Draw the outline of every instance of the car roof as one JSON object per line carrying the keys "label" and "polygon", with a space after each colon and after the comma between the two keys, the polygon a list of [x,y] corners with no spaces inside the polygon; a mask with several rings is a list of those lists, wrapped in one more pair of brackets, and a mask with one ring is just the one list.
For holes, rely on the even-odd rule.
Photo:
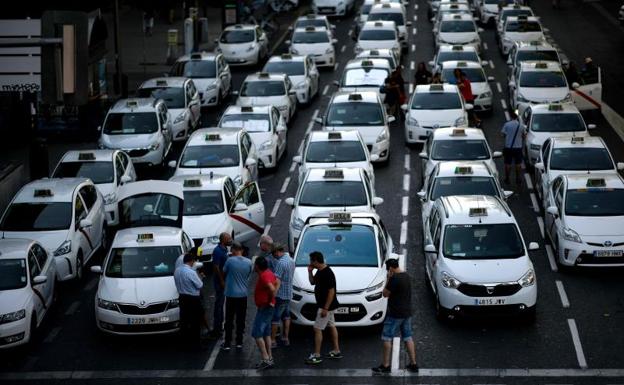
{"label": "car roof", "polygon": [[205,190],[222,190],[225,183],[228,178],[228,176],[212,173],[208,174],[186,175],[172,176],[168,181],[176,182],[182,184],[184,191]]}
{"label": "car roof", "polygon": [[256,30],[254,29],[258,26],[254,24],[234,24],[236,25],[232,25],[225,28],[224,31],[241,30]]}
{"label": "car roof", "polygon": [[388,29],[395,30],[396,28],[396,23],[393,21],[383,21],[379,20],[381,21],[369,21],[365,22],[361,29],[361,30],[370,29]]}
{"label": "car roof", "polygon": [[304,181],[325,181],[329,180],[334,181],[363,181],[362,172],[362,168],[331,168],[327,169],[323,168],[312,168],[307,171],[307,176]]}
{"label": "car roof", "polygon": [[[441,218],[448,224],[475,224],[516,223],[516,222],[508,206],[504,203],[498,197],[481,195],[447,196],[438,199],[443,207],[445,212]],[[481,215],[475,215],[477,210],[485,210]]]}
{"label": "car roof", "polygon": [[66,152],[62,157],[61,162],[86,162],[90,161],[99,162],[111,162],[113,158],[113,153],[120,150],[102,149],[87,149],[85,150],[71,150]]}
{"label": "car roof", "polygon": [[274,73],[258,72],[256,73],[250,74],[245,78],[244,82],[251,81],[285,81],[285,80],[288,76],[288,75],[281,73]]}
{"label": "car roof", "polygon": [[[585,148],[605,148],[609,151],[604,141],[601,137],[595,136],[568,136],[564,137],[551,137],[552,148],[576,148],[580,147]],[[573,137],[576,142],[573,143]]]}
{"label": "car roof", "polygon": [[573,113],[580,114],[580,112],[574,104],[570,102],[571,103],[563,103],[541,104],[532,105],[530,106],[532,114],[564,113]]}
{"label": "car roof", "polygon": [[448,21],[463,20],[461,21],[466,20],[474,21],[473,16],[470,14],[455,13],[453,14],[446,14],[442,15],[441,23],[442,22]]}
{"label": "car roof", "polygon": [[[239,134],[243,131],[242,128],[232,128],[214,127],[212,128],[205,128],[199,129],[192,133],[190,138],[188,139],[187,146],[201,146],[217,144],[239,144],[238,138]],[[207,136],[213,135],[212,139]],[[216,138],[217,134],[219,138]]]}
{"label": "car roof", "polygon": [[[90,180],[86,178],[45,178],[30,182],[24,186],[22,188],[15,197],[14,203],[39,202],[71,202],[73,198],[74,192],[80,184],[81,184]],[[37,190],[39,194],[47,194],[44,196],[34,197]]]}
{"label": "car roof", "polygon": [[521,64],[521,70],[524,71],[562,71],[562,68],[560,62],[550,61],[523,61]]}
{"label": "car roof", "polygon": [[483,66],[479,62],[473,61],[445,61],[439,64],[444,68],[442,69],[453,68],[481,68],[482,70]]}
{"label": "car roof", "polygon": [[180,62],[182,62],[194,60],[204,60],[211,61],[215,60],[219,53],[203,51],[199,51],[201,52],[193,52],[189,54],[180,57],[175,61]]}
{"label": "car roof", "polygon": [[115,113],[142,112],[155,112],[155,107],[159,99],[149,97],[147,98],[135,98],[121,99],[115,103],[113,107],[108,111]]}
{"label": "car roof", "polygon": [[324,15],[318,15],[313,13],[309,13],[311,14],[304,15],[297,18],[297,21],[302,20],[307,20],[312,19],[317,20],[321,19],[322,20],[328,20],[326,16]]}
{"label": "car roof", "polygon": [[[171,246],[176,246],[181,245],[182,240],[181,235],[183,230],[179,228],[163,226],[147,226],[143,227],[138,227],[121,229],[117,231],[111,248],[138,247]],[[149,241],[139,241],[139,234],[153,234],[153,240]]]}
{"label": "car roof", "polygon": [[[310,142],[323,142],[331,140],[361,141],[358,130],[338,130],[334,131],[310,131]],[[340,133],[341,139],[329,139],[330,134],[335,135]]]}
{"label": "car roof", "polygon": [[468,127],[444,127],[433,130],[431,136],[432,140],[445,139],[459,140],[476,139],[481,139],[485,140],[485,136],[483,131],[481,129]]}
{"label": "car roof", "polygon": [[221,117],[228,115],[237,114],[245,114],[249,113],[260,114],[269,114],[273,107],[269,105],[259,106],[249,106],[244,107],[236,105],[231,105],[222,113]]}
{"label": "car roof", "polygon": [[338,92],[334,93],[330,102],[330,105],[334,103],[361,102],[372,103],[381,103],[378,93],[373,91],[363,91],[361,92]]}
{"label": "car roof", "polygon": [[299,32],[303,33],[310,32],[308,33],[315,32],[326,32],[329,36],[329,30],[325,27],[327,26],[308,26],[304,27],[299,27],[294,30],[294,32]]}
{"label": "car roof", "polygon": [[[509,23],[521,21],[526,18],[522,17],[514,16],[510,16],[508,17],[507,18],[507,23]],[[523,21],[534,23],[539,23],[539,18],[535,16],[529,16]]]}
{"label": "car roof", "polygon": [[[345,67],[345,69],[363,68],[367,67],[376,68],[381,68],[390,70],[390,65],[387,60],[383,59],[367,58],[361,58],[357,59],[353,59],[349,61]],[[370,65],[363,65],[364,62],[370,62]]]}
{"label": "car roof", "polygon": [[441,92],[448,93],[459,93],[457,85],[445,83],[446,84],[433,84],[417,85],[414,90],[415,93],[437,93]]}
{"label": "car roof", "polygon": [[511,10],[519,10],[517,9],[524,10],[530,10],[532,13],[532,8],[528,6],[521,5],[516,3],[512,4],[509,4],[502,7],[502,11]]}
{"label": "car roof", "polygon": [[184,77],[161,77],[157,78],[153,78],[143,82],[139,88],[179,88],[183,87],[188,78]]}
{"label": "car roof", "polygon": [[456,51],[473,52],[477,52],[475,47],[470,45],[459,45],[443,44],[445,45],[440,45],[438,52],[444,52],[448,51],[449,52]]}
{"label": "car roof", "polygon": [[[599,175],[583,173],[563,175],[563,176],[567,181],[567,189],[584,189],[593,187],[596,188],[609,188],[624,189],[624,181],[620,175],[614,172],[614,173],[601,174]],[[598,183],[593,186],[591,180]]]}
{"label": "car roof", "polygon": [[31,244],[35,243],[35,241],[29,239],[9,238],[2,238],[0,241],[0,259],[22,259],[26,258],[29,249]]}
{"label": "car roof", "polygon": [[524,41],[520,41],[515,43],[517,46],[516,50],[554,50],[558,52],[558,50],[548,42],[540,40],[531,41],[530,42]]}
{"label": "car roof", "polygon": [[375,11],[378,11],[374,13],[382,13],[386,12],[390,13],[403,12],[403,5],[399,3],[383,2],[379,3],[377,3],[373,5],[370,11],[371,14]]}
{"label": "car roof", "polygon": [[303,62],[305,60],[306,56],[302,55],[296,55],[287,53],[283,53],[285,54],[271,56],[267,62],[272,62],[293,61],[299,61]]}
{"label": "car roof", "polygon": [[465,11],[470,11],[470,8],[467,3],[442,3],[444,4],[440,4],[438,11],[444,13],[448,11],[454,10]]}
{"label": "car roof", "polygon": [[[492,172],[485,162],[481,161],[444,161],[438,163],[436,166],[437,169],[436,174],[437,177],[460,177],[464,176],[469,177],[491,177],[493,176]],[[466,169],[470,167],[470,171]]]}

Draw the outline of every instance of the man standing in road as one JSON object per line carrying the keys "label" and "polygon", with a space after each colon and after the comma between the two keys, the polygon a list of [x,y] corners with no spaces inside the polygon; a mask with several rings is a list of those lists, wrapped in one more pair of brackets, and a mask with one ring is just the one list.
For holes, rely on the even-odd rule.
{"label": "man standing in road", "polygon": [[272,331],[271,338],[272,348],[277,347],[276,337],[278,328],[282,325],[280,342],[284,346],[289,346],[290,312],[290,301],[292,297],[292,293],[293,277],[295,269],[295,264],[293,260],[285,250],[285,246],[279,243],[275,243],[273,247],[273,256],[275,261],[274,270],[274,274],[280,281],[280,286],[276,296],[276,304],[272,324]]}
{"label": "man standing in road", "polygon": [[236,318],[236,348],[241,349],[243,345],[244,330],[246,321],[247,297],[249,287],[248,283],[252,270],[252,264],[249,258],[243,256],[243,246],[238,242],[233,242],[231,248],[231,254],[224,265],[223,272],[225,276],[225,335],[223,343],[221,345],[222,350],[229,351],[232,338],[232,333],[234,318]]}
{"label": "man standing in road", "polygon": [[231,246],[232,242],[232,236],[228,233],[224,232],[219,235],[219,243],[214,249],[212,254],[213,270],[213,281],[215,292],[215,300],[213,312],[213,329],[210,333],[210,337],[213,339],[217,339],[221,337],[223,330],[224,313],[223,311],[225,299],[224,288],[225,290],[225,282],[223,272],[223,268],[228,256],[228,246]]}
{"label": "man standing in road", "polygon": [[504,160],[505,178],[504,182],[509,185],[510,181],[510,175],[512,163],[515,163],[516,183],[517,185],[521,185],[522,181],[521,174],[521,164],[523,160],[523,155],[522,151],[525,132],[521,129],[519,121],[513,110],[510,114],[512,119],[505,123],[502,128],[501,132],[505,139],[505,143],[503,151]]}
{"label": "man standing in road", "polygon": [[388,270],[386,285],[383,291],[383,296],[388,298],[388,307],[382,333],[383,349],[383,357],[382,364],[377,367],[372,368],[373,374],[388,373],[391,371],[390,362],[393,338],[399,334],[404,342],[410,359],[410,363],[406,368],[412,372],[418,372],[418,367],[416,361],[415,345],[413,341],[411,323],[411,278],[407,273],[401,270],[397,259],[389,259],[385,262],[387,272]]}
{"label": "man standing in road", "polygon": [[204,285],[199,273],[192,269],[196,259],[196,254],[189,252],[184,255],[183,260],[183,264],[174,271],[174,280],[179,296],[180,330],[183,338],[188,347],[193,348],[199,348],[200,344],[200,326],[203,309],[200,298],[200,291]]}
{"label": "man standing in road", "polygon": [[[322,253],[315,251],[309,254],[310,262],[308,269],[308,276],[310,284],[315,287],[314,291],[316,302],[318,308],[314,326],[314,351],[305,361],[306,364],[314,365],[322,363],[323,360],[320,354],[323,336],[323,330],[329,327],[331,335],[333,348],[326,356],[326,358],[335,359],[341,359],[343,356],[340,350],[337,329],[335,325],[335,321],[334,312],[339,306],[336,295],[336,281],[334,273],[329,266],[325,264],[324,257]],[[316,274],[312,274],[315,269],[317,270]]]}
{"label": "man standing in road", "polygon": [[280,286],[280,282],[268,268],[268,263],[264,257],[258,256],[253,264],[258,277],[254,292],[254,298],[257,310],[252,329],[252,336],[255,340],[258,348],[261,354],[262,360],[256,365],[256,369],[261,370],[272,368],[274,364],[271,348],[271,324],[276,300],[275,296]]}
{"label": "man standing in road", "polygon": [[259,243],[260,251],[259,256],[264,257],[268,264],[268,268],[272,271],[274,271],[274,263],[272,251],[273,245],[273,240],[268,234],[263,234],[260,238]]}

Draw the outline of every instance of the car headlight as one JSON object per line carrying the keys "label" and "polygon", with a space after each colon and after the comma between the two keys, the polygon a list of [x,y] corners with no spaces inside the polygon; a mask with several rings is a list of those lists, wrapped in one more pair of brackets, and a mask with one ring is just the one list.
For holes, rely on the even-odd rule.
{"label": "car headlight", "polygon": [[259,146],[259,151],[263,151],[271,149],[273,145],[273,141],[272,140],[268,140],[264,142]]}
{"label": "car headlight", "polygon": [[111,301],[104,300],[100,298],[98,298],[98,307],[108,310],[117,311],[119,311],[116,303]]}
{"label": "car headlight", "polygon": [[383,281],[382,281],[377,284],[367,288],[365,291],[368,292],[376,291],[377,290],[383,287],[384,287],[385,282]]}
{"label": "car headlight", "polygon": [[304,222],[301,218],[297,217],[294,217],[291,222],[291,227],[296,231],[301,231],[305,223]]}
{"label": "car headlight", "polygon": [[419,127],[419,125],[418,121],[409,115],[407,119],[407,125],[412,126]]}
{"label": "car headlight", "polygon": [[518,281],[518,282],[522,287],[526,287],[534,285],[536,281],[536,278],[535,273],[533,269],[529,269]]}
{"label": "car headlight", "polygon": [[299,51],[295,48],[291,47],[290,50],[291,54],[298,55],[299,53]]}
{"label": "car headlight", "polygon": [[288,115],[289,110],[289,106],[287,105],[282,105],[277,107],[280,112],[281,112],[285,117],[287,113]]}
{"label": "car headlight", "polygon": [[17,311],[0,315],[0,324],[4,324],[17,321],[22,319],[25,318],[26,314],[26,309],[22,309]]}
{"label": "car headlight", "polygon": [[518,93],[516,99],[518,103],[525,103],[529,102],[529,100],[525,98],[522,94]]}
{"label": "car headlight", "polygon": [[71,252],[71,240],[66,240],[53,252],[54,256],[59,256],[67,254]]}
{"label": "car headlight", "polygon": [[246,51],[249,52],[253,51],[256,47],[255,43],[251,45],[250,45]]}
{"label": "car headlight", "polygon": [[240,186],[242,182],[242,178],[241,175],[237,175],[234,179],[234,183],[238,186]]}
{"label": "car headlight", "polygon": [[188,111],[186,109],[185,111],[181,113],[175,118],[174,123],[175,124],[177,124],[183,121],[187,118]]}
{"label": "car headlight", "polygon": [[299,83],[295,86],[296,89],[301,90],[305,89],[307,86],[306,82],[304,81],[303,81]]}
{"label": "car headlight", "polygon": [[480,43],[480,42],[479,38],[476,38],[466,43],[467,44],[475,44]]}
{"label": "car headlight", "polygon": [[148,147],[148,150],[151,151],[155,151],[160,148],[160,144],[161,143],[157,142],[155,143],[154,143]]}
{"label": "car headlight", "polygon": [[388,139],[388,135],[386,131],[387,130],[383,130],[378,136],[376,140],[377,143],[381,142]]}
{"label": "car headlight", "polygon": [[561,102],[570,102],[572,101],[572,97],[570,93],[568,93],[564,99],[563,98]]}
{"label": "car headlight", "polygon": [[106,205],[115,203],[117,201],[117,197],[115,191],[104,196],[104,201]]}
{"label": "car headlight", "polygon": [[578,243],[581,243],[582,241],[578,233],[575,231],[571,229],[565,227],[563,228],[562,229],[562,237],[566,240]]}
{"label": "car headlight", "polygon": [[206,91],[210,91],[213,90],[217,88],[217,84],[215,83],[211,83],[213,84],[208,85],[206,89]]}
{"label": "car headlight", "polygon": [[531,150],[538,151],[540,150],[541,146],[536,144],[530,144],[529,147]]}
{"label": "car headlight", "polygon": [[218,244],[219,242],[219,237],[218,235],[216,236],[212,236],[206,237],[206,243],[213,244]]}
{"label": "car headlight", "polygon": [[465,117],[462,116],[457,119],[456,120],[454,123],[455,126],[461,126],[466,124],[466,120]]}
{"label": "car headlight", "polygon": [[334,53],[334,49],[332,48],[328,48],[327,50],[326,48],[325,54],[330,54]]}
{"label": "car headlight", "polygon": [[442,272],[441,282],[444,287],[455,289],[461,284],[461,282],[446,272]]}
{"label": "car headlight", "polygon": [[168,304],[167,308],[170,309],[178,308],[179,306],[179,299],[177,298],[169,301]]}
{"label": "car headlight", "polygon": [[482,93],[478,96],[478,99],[490,98],[492,97],[492,93],[491,91],[487,91]]}

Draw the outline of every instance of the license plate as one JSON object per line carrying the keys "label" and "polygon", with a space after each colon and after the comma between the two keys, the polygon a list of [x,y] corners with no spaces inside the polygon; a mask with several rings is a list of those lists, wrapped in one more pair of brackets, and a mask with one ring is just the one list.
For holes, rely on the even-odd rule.
{"label": "license plate", "polygon": [[135,325],[150,324],[165,323],[169,321],[169,317],[163,316],[164,317],[144,318],[128,318],[127,321],[129,325]]}
{"label": "license plate", "polygon": [[340,307],[335,310],[336,315],[337,314],[349,314],[349,308],[347,307]]}
{"label": "license plate", "polygon": [[594,256],[597,257],[622,257],[624,254],[623,250],[597,250],[595,251],[594,252]]}
{"label": "license plate", "polygon": [[505,303],[505,299],[503,298],[478,298],[474,300],[476,306],[487,306],[500,305],[504,305]]}

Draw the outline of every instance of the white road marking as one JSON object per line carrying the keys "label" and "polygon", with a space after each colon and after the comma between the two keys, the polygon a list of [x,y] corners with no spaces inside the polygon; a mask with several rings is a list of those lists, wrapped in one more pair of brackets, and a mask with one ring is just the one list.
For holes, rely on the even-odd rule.
{"label": "white road marking", "polygon": [[269,234],[269,232],[271,228],[271,224],[269,224],[265,225],[265,226],[263,234]]}
{"label": "white road marking", "polygon": [[496,86],[499,93],[502,93],[503,92],[501,83],[500,82],[496,82]]}
{"label": "white road marking", "polygon": [[51,330],[43,341],[43,343],[50,343],[54,341],[54,340],[60,332],[62,328],[63,327],[58,326]]}
{"label": "white road marking", "polygon": [[409,191],[410,177],[410,175],[409,174],[405,174],[403,177],[403,190],[405,191]]}
{"label": "white road marking", "polygon": [[344,53],[346,49],[346,45],[344,45],[342,46],[340,51],[342,52],[340,53]]}
{"label": "white road marking", "polygon": [[413,16],[413,20],[416,22],[418,19],[418,18],[416,14]]}
{"label": "white road marking", "polygon": [[504,99],[500,99],[500,101],[501,105],[504,110],[507,110],[507,105]]}
{"label": "white road marking", "polygon": [[270,217],[273,218],[276,216],[279,209],[281,203],[281,199],[277,199],[275,202],[274,206],[271,212]]}
{"label": "white road marking", "polygon": [[313,114],[306,130],[306,135],[310,133],[315,123],[315,119],[316,119],[319,113],[319,109],[316,109]]}
{"label": "white road marking", "polygon": [[392,341],[392,345],[391,366],[391,371],[393,372],[398,370],[399,368],[400,346],[401,344],[400,337],[394,337]]}
{"label": "white road marking", "polygon": [[524,178],[526,182],[527,187],[529,190],[533,190],[534,189],[532,181],[530,175],[526,173],[524,173]]}
{"label": "white road marking", "polygon": [[401,223],[400,238],[400,245],[405,245],[407,240],[408,222],[409,221],[404,221]]}
{"label": "white road marking", "polygon": [[540,230],[540,235],[541,233],[542,238],[545,238],[544,226],[544,222],[542,217],[537,217],[538,226]]}
{"label": "white road marking", "polygon": [[297,154],[301,155],[299,154],[301,154],[304,142],[302,141],[299,146],[297,152]]}
{"label": "white road marking", "polygon": [[419,9],[419,5],[417,4],[415,4],[414,7],[415,10],[418,10]]}
{"label": "white road marking", "polygon": [[415,63],[416,62],[412,61],[410,63],[410,70],[414,70],[415,68]]}
{"label": "white road marking", "polygon": [[411,46],[411,50],[413,53],[416,49],[416,46],[417,45],[413,44]]}
{"label": "white road marking", "polygon": [[537,213],[539,213],[539,206],[537,201],[536,196],[534,193],[530,193],[530,197],[534,211]]}
{"label": "white road marking", "polygon": [[580,339],[576,323],[574,319],[568,319],[568,323],[572,337],[573,342],[575,349],[577,358],[580,368],[584,369],[588,367],[580,340]]}
{"label": "white road marking", "polygon": [[412,32],[414,36],[417,35],[417,29],[415,26],[412,31]]}
{"label": "white road marking", "polygon": [[294,172],[295,168],[296,168],[297,164],[296,162],[292,162],[290,167],[289,170],[290,173]]}
{"label": "white road marking", "polygon": [[95,277],[91,279],[85,286],[83,290],[87,292],[89,292],[94,288],[96,287],[99,281],[100,280],[96,277]]}
{"label": "white road marking", "polygon": [[410,83],[409,86],[409,91],[410,95],[412,93],[414,88],[414,84],[412,83]]}
{"label": "white road marking", "polygon": [[505,109],[504,113],[506,121],[512,120],[511,119],[511,117],[508,111],[506,110]]}
{"label": "white road marking", "polygon": [[328,83],[327,85],[325,85],[324,89],[323,87],[322,95],[326,95],[328,91],[330,86],[329,85]]}
{"label": "white road marking", "polygon": [[483,42],[483,48],[484,50],[488,50],[488,46],[486,42]]}
{"label": "white road marking", "polygon": [[80,305],[81,304],[80,301],[74,301],[69,307],[65,313],[65,315],[69,316],[74,314]]}
{"label": "white road marking", "polygon": [[408,215],[409,203],[409,198],[408,196],[404,196],[402,199],[402,206],[401,208],[402,212],[402,216],[404,216],[404,217]]}
{"label": "white road marking", "polygon": [[353,33],[353,29],[350,29],[348,32],[348,36],[351,36]]}
{"label": "white road marking", "polygon": [[492,60],[489,60],[489,62],[490,68],[494,69],[495,67],[495,66]]}
{"label": "white road marking", "polygon": [[220,343],[216,342],[214,346],[209,357],[204,366],[203,370],[204,372],[211,371],[213,370],[216,360],[220,351]]}
{"label": "white road marking", "polygon": [[404,166],[405,170],[410,171],[411,168],[410,155],[411,154],[407,153],[405,155],[404,162]]}
{"label": "white road marking", "polygon": [[561,301],[563,308],[568,308],[570,307],[570,303],[567,295],[564,288],[562,281],[558,280],[555,281],[555,282]]}
{"label": "white road marking", "polygon": [[554,253],[552,248],[551,245],[545,245],[545,247],[547,255],[551,269],[553,272],[557,272],[558,270],[558,268],[555,259]]}
{"label": "white road marking", "polygon": [[282,186],[280,190],[280,193],[285,193],[288,187],[289,183],[291,179],[290,175],[289,177],[286,177]]}

